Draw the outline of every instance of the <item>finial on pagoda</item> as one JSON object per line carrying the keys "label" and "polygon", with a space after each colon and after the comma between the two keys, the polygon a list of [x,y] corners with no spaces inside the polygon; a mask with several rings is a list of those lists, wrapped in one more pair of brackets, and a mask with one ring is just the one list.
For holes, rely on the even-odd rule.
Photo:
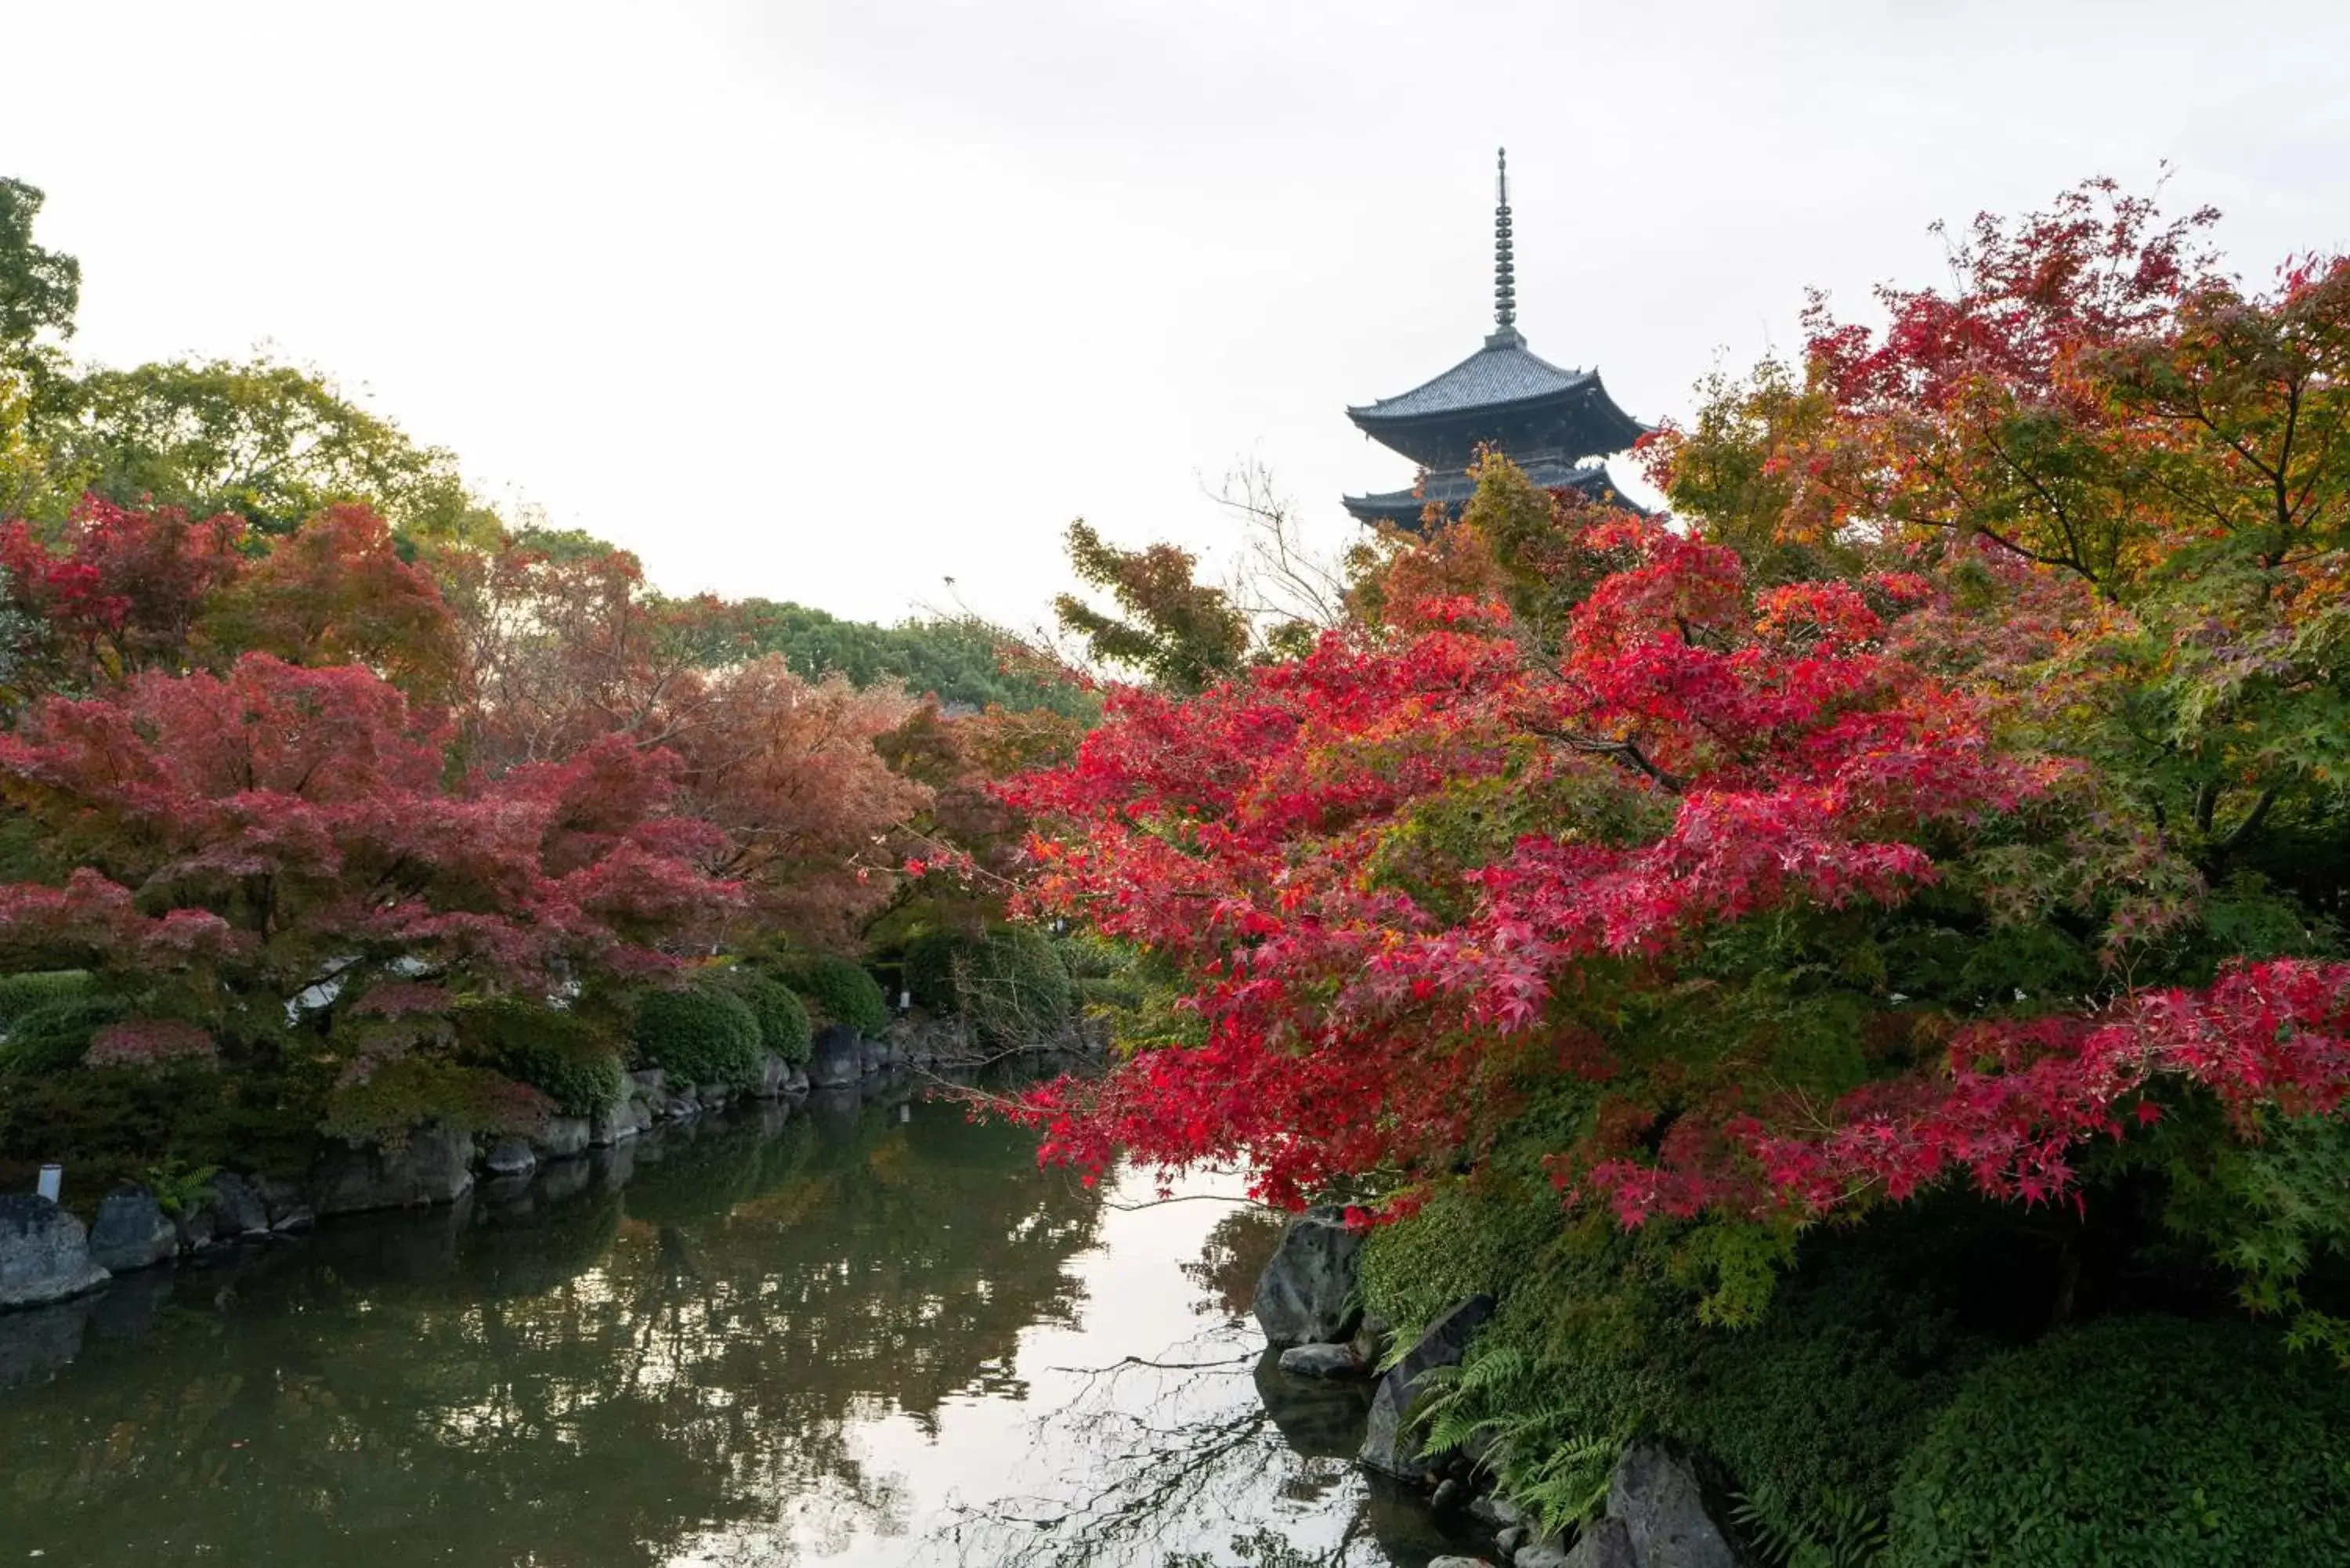
{"label": "finial on pagoda", "polygon": [[1495,217],[1495,311],[1496,329],[1491,340],[1498,343],[1523,342],[1514,327],[1515,310],[1512,220],[1507,182],[1506,148],[1497,150],[1497,204]]}

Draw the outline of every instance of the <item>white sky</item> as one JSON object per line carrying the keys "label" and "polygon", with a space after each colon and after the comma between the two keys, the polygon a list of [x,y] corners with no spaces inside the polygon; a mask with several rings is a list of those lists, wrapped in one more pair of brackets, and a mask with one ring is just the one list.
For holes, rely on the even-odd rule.
{"label": "white sky", "polygon": [[422,440],[453,447],[481,487],[635,548],[663,587],[785,597],[880,619],[949,597],[1025,625],[1064,583],[1059,530],[1082,514],[1114,539],[1176,538],[1213,554],[1233,531],[1200,491],[1244,457],[1265,462],[1323,539],[1347,535],[1338,493],[1408,483],[1409,465],[1354,432],[1343,406],[1399,392],[1471,352],[1489,326],[1492,149],[1511,149],[1522,327],[1545,358],[1602,368],[1617,400],[1645,420],[1685,411],[1698,376],[1793,344],[1804,286],[1858,311],[1873,281],[1939,276],[1929,220],[2024,208],[2096,171],[2143,185],[2170,158],[2174,206],[2217,202],[2235,264],[2262,277],[2285,252],[2350,245],[2350,5],[1986,4],[1440,4],[1382,0],[1014,0],[635,4],[297,0],[293,5],[0,0],[0,170],[48,191],[40,238],[84,262],[81,354],[109,362],[272,349],[326,370]]}

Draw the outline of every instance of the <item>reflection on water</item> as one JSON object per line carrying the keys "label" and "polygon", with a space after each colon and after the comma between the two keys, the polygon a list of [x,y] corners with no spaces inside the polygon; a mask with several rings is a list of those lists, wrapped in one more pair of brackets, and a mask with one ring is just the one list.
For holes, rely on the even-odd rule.
{"label": "reflection on water", "polygon": [[119,1281],[102,1295],[1,1321],[0,1561],[80,1563],[503,1564],[582,1568],[736,1563],[1419,1563],[1433,1545],[1410,1512],[1371,1496],[1343,1460],[1360,1422],[1360,1391],[1297,1386],[1261,1362],[1257,1337],[1236,1321],[1265,1232],[1222,1201],[1141,1206],[1142,1184],[1097,1190],[1036,1168],[1028,1134],[966,1121],[957,1106],[858,1097],[852,1089],[786,1117],[778,1107],[663,1133],[443,1210],[329,1224],[306,1243]]}

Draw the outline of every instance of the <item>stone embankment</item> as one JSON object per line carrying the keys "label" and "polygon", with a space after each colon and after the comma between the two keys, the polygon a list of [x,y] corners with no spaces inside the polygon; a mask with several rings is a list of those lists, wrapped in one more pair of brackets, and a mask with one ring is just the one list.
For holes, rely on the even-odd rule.
{"label": "stone embankment", "polygon": [[[1314,1209],[1292,1220],[1257,1286],[1254,1311],[1271,1345],[1279,1348],[1278,1373],[1291,1378],[1357,1379],[1372,1376],[1382,1361],[1356,1461],[1365,1469],[1420,1492],[1437,1513],[1471,1520],[1491,1536],[1492,1555],[1438,1557],[1430,1568],[1741,1568],[1746,1563],[1730,1529],[1725,1497],[1696,1459],[1654,1442],[1636,1445],[1621,1456],[1612,1473],[1604,1513],[1563,1535],[1545,1535],[1529,1511],[1491,1490],[1495,1479],[1471,1443],[1459,1449],[1430,1453],[1411,1418],[1437,1368],[1460,1365],[1496,1305],[1491,1296],[1471,1295],[1441,1314],[1407,1350],[1389,1360],[1388,1328],[1362,1313],[1359,1236],[1346,1227],[1342,1210]],[[1284,1394],[1274,1418],[1297,1446],[1297,1411],[1314,1407]]]}
{"label": "stone embankment", "polygon": [[282,1239],[339,1215],[455,1203],[479,1180],[508,1182],[529,1177],[538,1167],[629,1142],[659,1125],[692,1118],[743,1100],[798,1102],[814,1091],[839,1090],[882,1073],[907,1068],[946,1069],[979,1059],[951,1020],[899,1019],[876,1040],[838,1025],[820,1032],[806,1068],[768,1053],[749,1086],[672,1084],[660,1069],[628,1074],[620,1095],[589,1116],[550,1116],[533,1135],[484,1140],[440,1126],[417,1127],[399,1145],[331,1145],[303,1182],[234,1171],[216,1174],[192,1193],[160,1194],[130,1185],[106,1195],[88,1226],[51,1200],[28,1193],[0,1198],[0,1308],[42,1305],[95,1289],[112,1277],[228,1246]]}

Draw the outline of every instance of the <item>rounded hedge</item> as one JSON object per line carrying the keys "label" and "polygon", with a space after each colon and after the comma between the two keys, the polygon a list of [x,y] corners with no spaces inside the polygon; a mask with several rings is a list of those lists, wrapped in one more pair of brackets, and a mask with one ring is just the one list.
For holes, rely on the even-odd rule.
{"label": "rounded hedge", "polygon": [[637,1002],[634,1044],[645,1063],[664,1070],[672,1085],[722,1084],[744,1088],[756,1082],[760,1072],[761,1033],[758,1019],[743,1000],[712,985],[695,985],[674,991],[648,992]]}
{"label": "rounded hedge", "polygon": [[1002,926],[972,937],[930,932],[909,943],[904,961],[909,990],[916,1001],[935,1012],[962,1012],[980,1039],[997,1044],[1024,1044],[1063,1029],[1076,1013],[1079,991],[1059,952],[1041,932],[1026,926]]}
{"label": "rounded hedge", "polygon": [[627,1083],[617,1044],[608,1033],[570,1011],[505,998],[461,1008],[455,1020],[461,1053],[466,1059],[494,1069],[548,1096],[561,1116],[588,1117],[608,1110],[627,1093]]}
{"label": "rounded hedge", "polygon": [[1905,1461],[1895,1490],[1887,1568],[2263,1568],[2273,1564],[2350,1562],[2350,1380],[2322,1356],[2287,1351],[2278,1333],[2246,1324],[2148,1316],[2106,1320],[1991,1361],[1970,1376]]}
{"label": "rounded hedge", "polygon": [[752,1011],[758,1025],[763,1047],[794,1064],[802,1066],[810,1059],[813,1026],[807,1009],[793,991],[776,981],[754,974],[739,981],[734,990]]}
{"label": "rounded hedge", "polygon": [[98,1031],[122,1018],[123,1007],[113,1000],[86,995],[69,995],[29,1008],[13,1022],[0,1048],[0,1070],[34,1074],[62,1072],[78,1067]]}
{"label": "rounded hedge", "polygon": [[90,992],[90,977],[86,971],[36,971],[0,975],[0,1030],[14,1030],[22,1018],[38,1007],[85,998]]}
{"label": "rounded hedge", "polygon": [[879,1035],[890,1022],[888,1002],[878,982],[858,963],[844,959],[817,955],[797,961],[785,974],[785,983],[805,1000],[817,1023],[848,1025],[864,1035]]}

